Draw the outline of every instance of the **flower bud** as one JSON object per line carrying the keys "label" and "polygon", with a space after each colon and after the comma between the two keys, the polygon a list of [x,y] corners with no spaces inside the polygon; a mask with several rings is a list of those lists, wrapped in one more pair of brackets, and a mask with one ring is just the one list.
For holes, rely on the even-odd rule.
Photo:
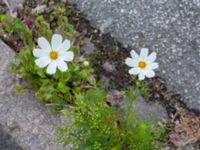
{"label": "flower bud", "polygon": [[83,64],[84,67],[89,67],[90,64],[89,61],[84,61]]}

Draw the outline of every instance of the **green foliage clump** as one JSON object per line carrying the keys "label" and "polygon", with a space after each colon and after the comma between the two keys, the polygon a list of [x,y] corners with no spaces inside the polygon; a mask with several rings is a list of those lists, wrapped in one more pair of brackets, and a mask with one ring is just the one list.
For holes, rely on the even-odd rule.
{"label": "green foliage clump", "polygon": [[134,79],[135,83],[138,88],[138,89],[140,92],[141,96],[146,97],[144,98],[148,98],[150,94],[149,95],[149,90],[145,85],[145,83],[136,79]]}
{"label": "green foliage clump", "polygon": [[[153,125],[150,121],[148,122],[141,121],[137,116],[132,110],[133,102],[132,100],[128,102],[128,106],[122,110],[117,107],[109,107],[105,102],[106,95],[105,91],[97,88],[93,88],[81,94],[77,94],[76,97],[75,105],[67,109],[63,110],[64,118],[71,118],[67,125],[62,126],[57,129],[60,135],[59,140],[65,145],[72,144],[76,150],[154,150],[155,148],[154,143],[155,139],[152,133]],[[129,97],[130,95],[126,96]]]}
{"label": "green foliage clump", "polygon": [[[0,15],[0,24],[2,27],[3,31],[7,33],[7,35],[10,39],[16,40],[20,40],[24,46],[29,47],[27,48],[32,48],[34,45],[33,39],[33,35],[32,33],[27,26],[22,23],[18,18],[8,18],[8,17],[4,15]],[[13,39],[13,35],[16,38],[14,39]]]}
{"label": "green foliage clump", "polygon": [[59,17],[58,21],[58,25],[59,25],[57,29],[59,33],[60,33],[65,37],[72,38],[72,37],[74,33],[73,25],[69,24],[68,18],[66,16],[63,16]]}
{"label": "green foliage clump", "polygon": [[[17,19],[13,19],[11,22],[12,27],[8,26],[9,28],[5,31],[12,32],[18,32],[22,30],[27,29],[19,34],[26,33],[30,33],[27,35],[31,35],[31,37],[21,36],[22,41],[26,41],[23,44],[23,49],[18,53],[16,57],[17,57],[18,63],[12,65],[11,71],[17,74],[21,78],[25,79],[32,85],[32,89],[34,92],[37,99],[44,101],[51,104],[57,110],[62,109],[65,105],[69,104],[73,104],[75,99],[74,94],[82,91],[87,90],[87,86],[90,85],[95,86],[96,82],[92,75],[93,69],[89,66],[85,67],[81,61],[75,61],[68,63],[68,71],[63,73],[63,72],[58,71],[53,75],[49,75],[46,73],[46,69],[42,69],[35,65],[35,58],[32,53],[32,50],[38,45],[34,46],[33,44],[30,45],[27,41],[31,40],[31,43],[36,43],[35,39],[32,38],[32,34],[30,30]],[[38,16],[35,21],[35,27],[38,31],[38,37],[42,36],[50,40],[52,35],[52,32],[49,24],[42,16]],[[73,36],[74,32],[72,25],[68,22],[66,17],[60,16],[63,21],[58,20],[57,24],[59,24],[59,31],[65,35],[64,38],[68,38]],[[79,57],[79,46],[74,45],[69,49],[74,52],[75,56]]]}
{"label": "green foliage clump", "polygon": [[49,23],[42,17],[44,16],[38,16],[35,21],[35,24],[34,22],[36,29],[37,27],[38,32],[40,35],[41,36],[42,36],[48,39],[49,41],[51,39],[52,35],[52,31],[51,31]]}
{"label": "green foliage clump", "polygon": [[52,6],[54,11],[52,13],[55,17],[57,21],[57,26],[58,24],[57,28],[56,28],[59,33],[61,33],[62,36],[66,37],[71,39],[73,37],[74,33],[74,28],[72,24],[70,24],[68,18],[66,17],[70,15],[67,15],[70,10],[71,9],[65,9],[67,8],[60,7],[56,5],[55,5],[53,6]]}
{"label": "green foliage clump", "polygon": [[13,64],[12,69],[16,74],[17,72],[18,77],[26,79],[32,86],[33,90],[35,91],[35,95],[37,99],[50,103],[54,105],[58,108],[62,107],[64,105],[71,103],[75,100],[74,98],[74,94],[81,91],[87,89],[84,87],[88,84],[96,84],[95,81],[91,82],[91,77],[93,77],[89,74],[93,71],[90,67],[84,67],[81,62],[74,62],[68,63],[68,71],[63,73],[59,71],[58,71],[53,75],[49,75],[47,74],[45,69],[38,68],[35,64],[35,59],[32,54],[32,53],[33,52],[28,49],[24,49],[24,50],[20,52],[17,56],[18,64]]}

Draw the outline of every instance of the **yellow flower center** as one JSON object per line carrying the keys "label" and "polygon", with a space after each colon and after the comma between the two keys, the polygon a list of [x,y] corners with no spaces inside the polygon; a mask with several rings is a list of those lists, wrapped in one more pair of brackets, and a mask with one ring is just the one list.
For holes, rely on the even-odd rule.
{"label": "yellow flower center", "polygon": [[148,64],[144,61],[140,61],[138,64],[138,67],[142,69],[144,69],[147,65]]}
{"label": "yellow flower center", "polygon": [[56,59],[58,58],[58,54],[57,51],[52,50],[49,54],[51,59],[55,60]]}

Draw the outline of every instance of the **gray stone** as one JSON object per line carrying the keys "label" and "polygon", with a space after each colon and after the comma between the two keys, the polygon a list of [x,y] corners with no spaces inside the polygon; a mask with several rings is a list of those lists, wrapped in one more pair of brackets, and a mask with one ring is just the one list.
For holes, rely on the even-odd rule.
{"label": "gray stone", "polygon": [[[132,99],[128,99],[132,97],[124,97],[120,91],[114,89],[109,91],[107,96],[106,97],[106,103],[110,106],[115,106],[119,108],[122,112],[122,114],[128,110],[131,105],[131,111],[138,116],[141,120],[146,121],[150,120],[154,123],[157,123],[163,119],[167,118],[168,116],[166,109],[159,103],[157,102],[147,101],[142,97],[138,95],[137,99],[136,100]],[[123,99],[125,98],[125,100]]]}
{"label": "gray stone", "polygon": [[82,44],[80,51],[81,49],[81,53],[84,53],[82,54],[87,55],[95,51],[96,49],[95,45],[91,42],[89,38],[85,38],[83,42],[83,46]]}
{"label": "gray stone", "polygon": [[146,47],[158,53],[158,61],[160,65],[160,69],[158,71],[158,75],[166,79],[169,89],[173,90],[182,95],[184,101],[189,107],[200,111],[200,37],[200,0],[141,0],[100,0],[71,0],[72,3],[76,4],[81,11],[84,12],[94,27],[98,28],[104,33],[109,33],[126,47],[129,46],[138,51],[141,47]]}
{"label": "gray stone", "polygon": [[157,102],[149,102],[145,100],[141,97],[139,97],[139,98],[133,105],[133,111],[137,113],[138,113],[139,117],[144,120],[153,119],[151,120],[157,122],[162,120],[163,118],[167,118],[168,116],[168,115],[165,108],[159,103]]}
{"label": "gray stone", "polygon": [[[10,141],[11,146],[14,140],[17,145],[23,149],[28,150],[63,150],[62,146],[55,143],[57,136],[54,127],[60,123],[60,117],[51,115],[48,112],[48,108],[42,103],[36,100],[30,92],[24,95],[16,95],[13,86],[15,83],[15,76],[7,73],[7,70],[10,63],[14,61],[14,52],[0,40],[0,54],[1,52],[0,61],[0,93],[0,121],[1,125],[0,130],[4,133],[10,135],[13,141],[8,138],[3,138],[1,142],[5,143]],[[66,147],[65,150],[70,149],[70,147]],[[12,150],[14,149],[9,149]]]}
{"label": "gray stone", "polygon": [[105,71],[110,72],[112,72],[116,70],[115,65],[112,64],[107,61],[103,64],[102,68],[103,67]]}
{"label": "gray stone", "polygon": [[12,8],[18,5],[19,4],[24,2],[26,0],[7,0],[9,3],[11,7]]}

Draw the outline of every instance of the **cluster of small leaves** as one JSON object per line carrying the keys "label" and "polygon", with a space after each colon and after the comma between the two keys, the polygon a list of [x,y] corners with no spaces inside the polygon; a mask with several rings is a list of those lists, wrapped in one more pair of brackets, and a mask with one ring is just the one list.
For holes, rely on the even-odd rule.
{"label": "cluster of small leaves", "polygon": [[51,39],[52,35],[52,31],[51,31],[49,23],[42,17],[44,16],[38,16],[35,21],[35,26],[37,30],[40,35],[41,36],[42,36],[48,39],[49,41]]}
{"label": "cluster of small leaves", "polygon": [[148,89],[146,85],[145,87],[145,83],[141,81],[140,81],[135,78],[134,80],[136,85],[136,88],[137,86],[139,90],[141,95],[142,96],[146,98],[148,98],[150,96],[149,89]]}
{"label": "cluster of small leaves", "polygon": [[72,38],[72,37],[74,33],[73,26],[70,24],[69,23],[68,18],[64,16],[60,16],[62,17],[59,17],[58,22],[59,25],[57,29],[59,33],[60,32],[62,35],[62,36],[70,38]]}
{"label": "cluster of small leaves", "polygon": [[108,106],[105,102],[106,92],[102,90],[97,88],[93,88],[81,94],[77,94],[76,97],[75,106],[71,107],[67,109],[63,110],[64,118],[71,118],[67,125],[63,125],[57,129],[60,135],[59,140],[65,145],[69,144],[73,144],[76,150],[139,150],[155,150],[155,138],[152,133],[153,125],[150,121],[145,122],[140,120],[132,110],[131,112],[133,97],[136,98],[130,91],[124,93],[130,93],[125,97],[131,98],[130,105],[127,106],[130,108],[124,107],[122,110],[117,107],[111,106],[113,107]]}
{"label": "cluster of small leaves", "polygon": [[20,20],[17,18],[12,17],[8,17],[5,15],[0,15],[0,21],[1,29],[0,27],[1,32],[1,36],[3,36],[3,32],[5,32],[6,37],[4,37],[2,38],[8,39],[12,39],[14,41],[20,41],[23,45],[25,47],[32,48],[34,46],[33,35],[32,33],[26,25],[22,24]]}

